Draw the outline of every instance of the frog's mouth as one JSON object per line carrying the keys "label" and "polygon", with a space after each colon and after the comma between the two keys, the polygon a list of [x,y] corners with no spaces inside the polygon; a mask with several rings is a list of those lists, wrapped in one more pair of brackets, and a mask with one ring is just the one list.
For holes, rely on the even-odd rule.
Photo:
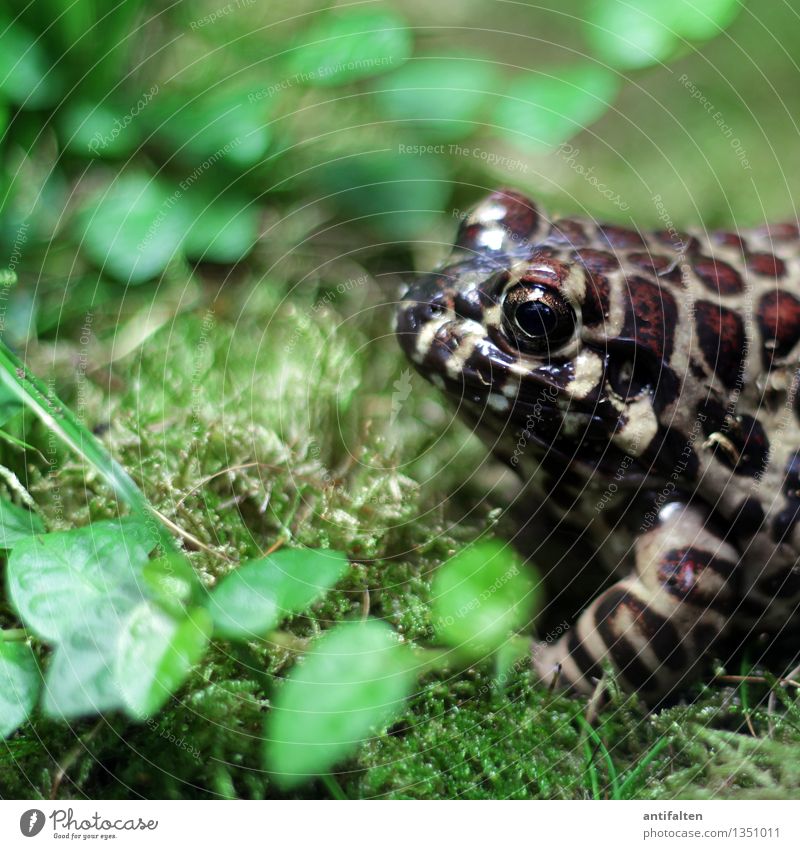
{"label": "frog's mouth", "polygon": [[456,318],[428,303],[411,301],[402,305],[397,318],[397,332],[399,343],[419,373],[447,395],[458,411],[481,435],[494,451],[513,465],[528,468],[527,459],[577,468],[582,474],[624,478],[626,484],[636,485],[646,476],[645,468],[614,444],[613,437],[622,426],[619,410],[612,406],[602,392],[603,376],[599,374],[595,386],[578,398],[567,390],[568,384],[576,378],[572,360],[553,358],[545,362],[533,364],[495,345],[480,322]]}

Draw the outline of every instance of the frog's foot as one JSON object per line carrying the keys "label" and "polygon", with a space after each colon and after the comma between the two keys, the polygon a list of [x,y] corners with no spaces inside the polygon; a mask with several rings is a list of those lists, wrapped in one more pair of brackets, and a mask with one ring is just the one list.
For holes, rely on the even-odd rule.
{"label": "frog's foot", "polygon": [[651,702],[700,676],[711,648],[723,633],[739,597],[734,590],[738,552],[707,527],[708,517],[703,509],[677,501],[663,506],[653,527],[643,532],[636,542],[636,571],[606,590],[582,613],[574,627],[554,644],[534,651],[533,664],[541,680],[587,694],[593,693],[607,663],[614,669],[620,686],[627,691],[636,691]]}

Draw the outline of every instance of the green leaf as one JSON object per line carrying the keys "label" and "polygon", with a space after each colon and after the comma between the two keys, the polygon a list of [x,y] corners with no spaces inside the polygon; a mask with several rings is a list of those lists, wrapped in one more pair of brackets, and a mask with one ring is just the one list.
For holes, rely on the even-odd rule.
{"label": "green leaf", "polygon": [[717,35],[735,19],[743,7],[739,0],[677,0],[670,4],[673,14],[674,27],[685,37],[700,40],[709,39]]}
{"label": "green leaf", "polygon": [[295,549],[279,551],[262,559],[246,563],[224,578],[216,589],[211,593],[209,609],[214,623],[215,633],[224,638],[247,640],[262,635],[273,628],[286,616],[303,611],[344,576],[349,566],[346,556],[340,552],[320,549]]}
{"label": "green leaf", "polygon": [[316,182],[322,183],[331,194],[327,202],[338,209],[341,215],[357,219],[389,238],[397,240],[411,239],[428,234],[432,226],[439,221],[450,191],[448,167],[443,155],[420,156],[398,148],[396,152],[382,151],[358,154],[321,167]]}
{"label": "green leaf", "polygon": [[76,629],[93,620],[101,607],[120,613],[130,609],[142,595],[140,571],[155,543],[153,531],[137,520],[124,520],[98,522],[77,530],[33,536],[19,541],[12,550],[7,566],[9,593],[16,609],[26,626],[42,639],[58,643]]}
{"label": "green leaf", "polygon": [[383,73],[399,66],[409,58],[413,49],[412,33],[401,18],[392,12],[381,10],[354,10],[317,15],[311,27],[303,31],[300,42],[288,62],[287,76],[307,85],[324,86],[339,85]]}
{"label": "green leaf", "polygon": [[221,263],[234,263],[248,254],[255,244],[258,234],[259,210],[249,199],[227,195],[215,198],[209,194],[199,195],[192,194],[189,198],[192,206],[191,223],[184,241],[184,250],[188,258]]}
{"label": "green leaf", "polygon": [[[121,107],[114,107],[101,103],[79,101],[68,103],[58,114],[59,137],[70,152],[85,157],[117,157],[126,156],[136,149],[140,142],[141,136],[135,118]],[[139,111],[147,106],[133,106]],[[144,103],[144,97],[139,102]]]}
{"label": "green leaf", "polygon": [[339,625],[326,634],[306,657],[292,671],[282,689],[278,693],[265,725],[265,757],[267,767],[285,787],[296,784],[314,775],[328,772],[333,765],[353,752],[359,744],[372,734],[380,732],[402,708],[414,685],[413,663],[407,649],[400,644],[390,628],[376,619]]}
{"label": "green leaf", "polygon": [[156,179],[139,172],[124,175],[91,197],[78,216],[79,233],[83,248],[89,257],[107,273],[119,280],[135,284],[143,282],[161,273],[180,248],[186,227],[180,188],[171,193]]}
{"label": "green leaf", "polygon": [[202,586],[191,564],[185,556],[177,553],[172,553],[149,561],[144,565],[143,572],[144,584],[155,601],[168,613],[175,616],[182,616],[186,608],[201,601]]}
{"label": "green leaf", "polygon": [[505,642],[510,634],[530,621],[536,600],[533,582],[514,551],[505,544],[498,541],[485,541],[469,546],[440,567],[434,578],[432,613],[437,635],[446,644],[478,658],[495,651]]}
{"label": "green leaf", "polygon": [[199,171],[190,170],[182,182],[193,184],[203,172],[220,164],[246,168],[261,161],[269,148],[270,136],[267,100],[253,99],[251,90],[238,87],[204,92],[194,97],[187,94],[162,94],[146,114],[147,119],[158,137],[178,152],[181,158],[194,160]]}
{"label": "green leaf", "polygon": [[620,84],[616,74],[595,64],[537,73],[527,73],[516,78],[509,86],[506,94],[499,98],[495,110],[494,122],[515,144],[526,147],[552,148],[568,139],[599,118],[610,106],[617,94]]}
{"label": "green leaf", "polygon": [[41,675],[31,647],[25,642],[5,642],[0,634],[0,739],[5,739],[26,721],[37,700],[41,685]]}
{"label": "green leaf", "polygon": [[20,507],[0,497],[0,549],[10,550],[21,540],[45,531],[44,525],[40,517],[27,509]]}
{"label": "green leaf", "polygon": [[396,71],[382,78],[376,85],[375,97],[384,114],[393,119],[411,122],[427,138],[458,139],[463,138],[475,130],[484,105],[498,93],[499,79],[490,62],[472,58],[441,57],[415,59]]}
{"label": "green leaf", "polygon": [[208,612],[201,608],[193,608],[183,619],[175,619],[151,604],[143,603],[132,611],[120,634],[116,660],[116,679],[122,691],[128,714],[135,719],[144,719],[156,713],[182,684],[205,653],[211,635],[212,623]]}
{"label": "green leaf", "polygon": [[617,67],[629,69],[643,67],[663,61],[671,55],[679,42],[679,33],[672,28],[672,11],[669,4],[659,0],[634,0],[628,3],[617,0],[604,0],[595,4],[587,22],[587,37],[595,54]]}
{"label": "green leaf", "polygon": [[42,48],[39,40],[22,25],[16,21],[12,21],[4,15],[0,19],[0,90],[9,100],[28,109],[35,109],[53,105],[59,99],[62,88],[61,80]]}
{"label": "green leaf", "polygon": [[594,5],[587,19],[587,36],[595,54],[617,67],[629,69],[645,67],[668,59],[681,45],[682,39],[706,39],[714,36],[735,18],[742,6],[735,0],[676,0],[667,4],[661,0],[602,0]]}
{"label": "green leaf", "polygon": [[88,716],[124,707],[125,703],[115,676],[115,663],[119,632],[122,625],[121,612],[98,604],[83,622],[76,619],[75,628],[64,636],[51,657],[46,676],[43,710],[48,716],[66,719]]}

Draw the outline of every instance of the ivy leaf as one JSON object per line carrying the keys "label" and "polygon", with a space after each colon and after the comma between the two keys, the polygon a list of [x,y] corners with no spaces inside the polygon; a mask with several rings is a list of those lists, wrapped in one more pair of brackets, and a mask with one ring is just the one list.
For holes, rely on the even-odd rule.
{"label": "ivy leaf", "polygon": [[181,685],[205,653],[211,635],[212,623],[208,612],[201,608],[191,609],[182,620],[171,617],[152,604],[143,603],[132,611],[120,634],[115,666],[115,677],[124,698],[127,712],[134,719],[144,719],[155,714]]}
{"label": "ivy leaf", "polygon": [[287,69],[289,77],[297,77],[298,81],[308,85],[321,86],[338,85],[382,73],[399,66],[409,58],[413,49],[413,40],[411,32],[402,19],[394,13],[386,10],[353,10],[339,11],[317,16],[311,27],[303,31],[302,38],[288,62]]}
{"label": "ivy leaf", "polygon": [[172,553],[147,562],[144,566],[142,574],[144,583],[152,598],[168,613],[175,616],[182,616],[188,607],[201,600],[202,586],[189,560],[181,554]]}
{"label": "ivy leaf", "polygon": [[98,522],[77,530],[32,536],[21,540],[14,546],[7,567],[9,591],[13,603],[24,624],[39,637],[50,642],[60,642],[79,627],[84,627],[95,618],[99,609],[104,607],[119,614],[131,608],[142,595],[140,570],[155,545],[154,534],[142,523],[129,519]]}
{"label": "ivy leaf", "polygon": [[420,133],[429,138],[457,139],[464,138],[476,129],[476,123],[485,104],[497,94],[499,80],[490,62],[472,58],[438,57],[414,59],[398,70],[382,78],[376,85],[375,97],[381,110],[392,119],[411,122]]}
{"label": "ivy leaf", "polygon": [[376,619],[339,625],[326,634],[306,657],[293,670],[277,695],[265,725],[265,757],[267,767],[283,786],[292,786],[312,776],[327,772],[334,764],[350,754],[371,734],[380,732],[402,708],[414,685],[413,662],[407,649],[400,644],[390,628]]}
{"label": "ivy leaf", "polygon": [[183,206],[179,202],[182,190],[168,191],[157,179],[140,172],[134,172],[123,176],[91,197],[78,216],[79,235],[85,252],[103,270],[120,281],[137,284],[160,274],[180,248],[187,227]]}
{"label": "ivy leaf", "polygon": [[224,638],[246,640],[262,635],[273,628],[286,616],[303,611],[344,576],[349,566],[346,556],[340,552],[320,549],[294,549],[279,551],[262,559],[246,563],[224,578],[211,594],[209,608],[214,623],[215,633]]}
{"label": "ivy leaf", "polygon": [[61,79],[41,47],[41,42],[21,24],[17,21],[12,21],[4,15],[0,17],[0,92],[13,102],[27,109],[36,109],[53,105],[59,99],[62,89]]}
{"label": "ivy leaf", "polygon": [[41,677],[34,653],[28,643],[13,641],[4,641],[0,634],[0,739],[5,739],[26,721],[37,700],[41,686]]}
{"label": "ivy leaf", "polygon": [[533,582],[513,550],[499,541],[483,541],[468,547],[441,566],[434,577],[432,613],[437,635],[447,645],[479,658],[494,651],[504,644],[510,634],[530,621],[537,600]]}
{"label": "ivy leaf", "polygon": [[52,655],[47,671],[43,707],[45,714],[54,718],[71,719],[122,708],[125,703],[115,676],[115,662],[121,619],[121,612],[99,604],[88,618],[64,636]]}
{"label": "ivy leaf", "polygon": [[18,506],[0,497],[0,549],[10,550],[21,540],[44,532],[44,525],[40,517],[34,513],[24,508]]}
{"label": "ivy leaf", "polygon": [[500,97],[495,110],[494,122],[516,145],[552,148],[567,140],[595,121],[609,108],[619,89],[619,82],[616,74],[599,66],[574,66],[559,70],[521,75],[511,82],[505,95]]}

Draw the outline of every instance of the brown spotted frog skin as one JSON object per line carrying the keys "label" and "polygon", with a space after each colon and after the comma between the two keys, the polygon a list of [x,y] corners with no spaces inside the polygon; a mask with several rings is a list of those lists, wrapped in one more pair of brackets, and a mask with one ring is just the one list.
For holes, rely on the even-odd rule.
{"label": "brown spotted frog skin", "polygon": [[591,693],[609,665],[621,686],[654,701],[701,675],[710,656],[724,656],[730,645],[761,631],[796,645],[800,637],[800,400],[800,234],[795,223],[734,232],[641,232],[579,219],[552,219],[529,199],[508,189],[489,196],[462,222],[451,257],[441,269],[420,278],[408,291],[397,312],[397,333],[402,348],[420,373],[446,394],[491,448],[527,480],[531,508],[588,535],[618,580],[591,603],[561,640],[534,654],[534,667],[545,682],[556,680],[578,692]]}

